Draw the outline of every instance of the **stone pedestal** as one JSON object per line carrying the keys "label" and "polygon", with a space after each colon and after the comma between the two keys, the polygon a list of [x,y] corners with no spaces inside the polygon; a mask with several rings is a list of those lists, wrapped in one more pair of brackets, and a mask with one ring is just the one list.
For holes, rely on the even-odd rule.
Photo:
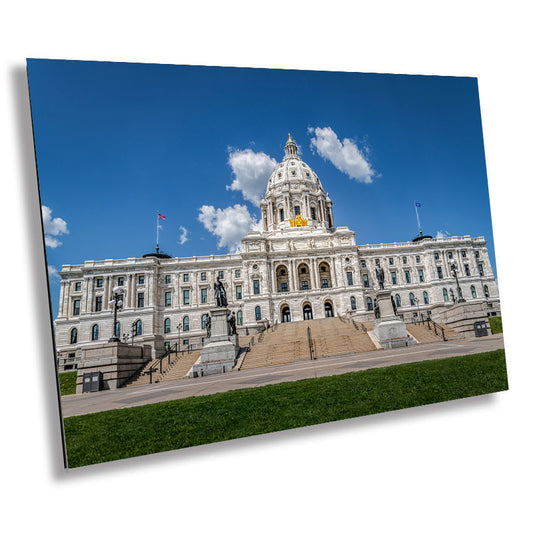
{"label": "stone pedestal", "polygon": [[373,333],[383,348],[391,348],[404,347],[417,343],[408,333],[406,326],[403,320],[395,314],[390,291],[386,290],[380,290],[376,296],[377,303],[379,307],[379,318],[375,318],[375,325]]}
{"label": "stone pedestal", "polygon": [[232,370],[239,350],[238,335],[231,335],[228,320],[230,314],[227,308],[216,307],[210,311],[211,319],[211,335],[205,339],[203,347],[201,351],[200,361],[194,364],[189,374],[189,377],[196,377],[227,372]]}
{"label": "stone pedestal", "polygon": [[78,367],[76,393],[81,393],[83,390],[83,379],[84,375],[97,372],[101,372],[101,377],[100,390],[112,390],[121,387],[138,369],[146,364],[152,357],[152,350],[150,345],[132,345],[120,342],[113,342],[82,349],[81,361]]}

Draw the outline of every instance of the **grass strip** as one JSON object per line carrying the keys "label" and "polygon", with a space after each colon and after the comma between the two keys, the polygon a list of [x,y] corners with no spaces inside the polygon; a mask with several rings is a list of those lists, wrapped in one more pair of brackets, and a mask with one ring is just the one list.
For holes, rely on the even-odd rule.
{"label": "grass strip", "polygon": [[155,404],[65,418],[64,422],[69,468],[76,467],[277,431],[367,415],[500,391],[508,389],[504,349],[496,351],[437,360],[412,363],[333,376],[310,379],[163,402]]}
{"label": "grass strip", "polygon": [[72,371],[70,372],[65,372],[59,373],[59,378],[60,392],[62,396],[66,395],[75,394],[76,392],[76,387],[77,371]]}

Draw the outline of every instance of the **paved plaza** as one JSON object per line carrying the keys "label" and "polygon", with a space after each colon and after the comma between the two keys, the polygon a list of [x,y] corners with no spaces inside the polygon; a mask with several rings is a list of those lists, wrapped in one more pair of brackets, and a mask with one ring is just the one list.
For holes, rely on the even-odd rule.
{"label": "paved plaza", "polygon": [[199,396],[240,389],[311,378],[342,374],[355,371],[420,361],[446,358],[496,350],[504,347],[503,334],[498,334],[487,337],[418,344],[404,349],[381,350],[351,355],[326,357],[313,360],[303,360],[290,364],[245,370],[212,376],[203,377],[115,390],[64,396],[61,401],[62,413],[65,417],[138,406],[194,396]]}

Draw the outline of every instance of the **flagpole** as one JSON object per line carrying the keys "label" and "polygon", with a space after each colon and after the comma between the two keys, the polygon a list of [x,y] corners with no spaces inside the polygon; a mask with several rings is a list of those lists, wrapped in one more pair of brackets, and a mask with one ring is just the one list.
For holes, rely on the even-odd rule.
{"label": "flagpole", "polygon": [[156,226],[156,253],[159,253],[158,234],[159,234],[159,211],[157,211]]}
{"label": "flagpole", "polygon": [[420,237],[422,235],[422,231],[421,229],[419,216],[418,211],[417,202],[415,202],[415,210],[417,218],[418,225]]}

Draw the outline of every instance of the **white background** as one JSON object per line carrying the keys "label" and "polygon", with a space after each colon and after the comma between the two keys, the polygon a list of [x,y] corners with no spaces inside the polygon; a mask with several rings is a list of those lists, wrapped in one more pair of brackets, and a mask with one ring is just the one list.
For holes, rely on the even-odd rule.
{"label": "white background", "polygon": [[[531,531],[531,407],[532,334],[531,319],[531,215],[531,17],[526,14],[526,2],[414,2],[273,1],[262,3],[228,1],[192,3],[131,1],[125,2],[4,2],[0,34],[1,73],[0,166],[2,230],[1,323],[3,364],[0,379],[2,414],[2,525],[7,532],[46,528],[57,532],[126,530],[263,531],[469,531]],[[31,133],[24,70],[26,57],[288,68],[374,72],[478,76],[510,383],[509,392],[174,452],[69,471],[63,471],[52,363],[49,317]],[[448,190],[450,201],[461,192]]]}

